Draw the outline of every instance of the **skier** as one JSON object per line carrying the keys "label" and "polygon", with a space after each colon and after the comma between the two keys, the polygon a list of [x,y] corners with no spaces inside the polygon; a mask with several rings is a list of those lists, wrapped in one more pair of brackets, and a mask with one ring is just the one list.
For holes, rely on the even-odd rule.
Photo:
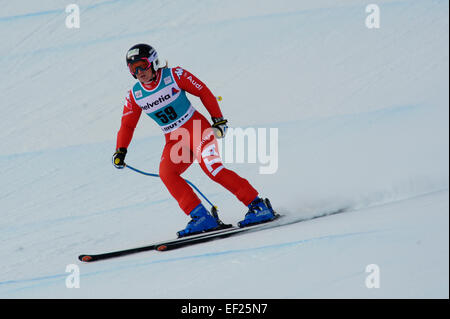
{"label": "skier", "polygon": [[[126,53],[126,62],[132,76],[138,80],[129,92],[124,106],[120,129],[117,136],[116,151],[113,156],[114,167],[121,169],[125,167],[125,157],[137,123],[143,111],[160,125],[165,135],[166,144],[163,150],[159,167],[159,175],[169,192],[177,201],[180,207],[191,219],[184,230],[177,232],[178,238],[206,231],[218,229],[222,223],[206,209],[192,189],[180,175],[197,159],[202,169],[207,176],[224,187],[236,196],[248,209],[244,219],[237,224],[242,227],[272,220],[276,217],[268,199],[263,200],[249,182],[224,166],[219,155],[216,137],[221,138],[225,136],[228,127],[220,109],[216,98],[204,83],[188,71],[180,67],[171,68],[161,65],[156,51],[149,44],[138,44],[131,47]],[[211,116],[213,124],[211,125],[206,118],[193,107],[186,96],[186,92],[199,97]]]}

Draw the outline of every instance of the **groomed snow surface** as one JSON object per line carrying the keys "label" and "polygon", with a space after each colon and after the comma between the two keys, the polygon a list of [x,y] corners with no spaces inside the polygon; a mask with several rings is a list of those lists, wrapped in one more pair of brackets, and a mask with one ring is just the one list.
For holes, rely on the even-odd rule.
{"label": "groomed snow surface", "polygon": [[[0,86],[2,101],[0,148],[0,298],[220,298],[449,298],[449,151],[448,92],[449,78],[448,1],[378,1],[381,28],[368,29],[365,23],[367,1],[294,1],[247,0],[243,1],[153,1],[135,0],[95,1],[80,0],[80,29],[67,29],[65,4],[55,0],[17,1],[3,3],[0,15]],[[151,43],[171,66],[182,66],[202,79],[216,95],[222,95],[221,109],[232,128],[265,129],[268,147],[270,128],[277,130],[276,146],[266,148],[270,163],[258,157],[255,164],[248,160],[256,149],[251,145],[245,148],[245,161],[225,164],[247,179],[289,220],[314,217],[331,210],[346,209],[339,214],[165,252],[148,252],[95,263],[80,263],[76,256],[135,247],[171,238],[189,222],[158,178],[140,175],[128,169],[116,170],[111,163],[125,95],[134,82],[124,63],[126,50],[135,43]],[[142,115],[127,156],[127,162],[140,170],[157,173],[164,139],[156,123]],[[184,175],[218,206],[223,221],[233,224],[242,219],[247,209],[228,192],[209,180],[195,163]],[[79,288],[67,288],[68,264],[79,268]],[[190,99],[199,112],[209,115],[196,97]],[[271,174],[260,174],[263,167],[273,167]]]}

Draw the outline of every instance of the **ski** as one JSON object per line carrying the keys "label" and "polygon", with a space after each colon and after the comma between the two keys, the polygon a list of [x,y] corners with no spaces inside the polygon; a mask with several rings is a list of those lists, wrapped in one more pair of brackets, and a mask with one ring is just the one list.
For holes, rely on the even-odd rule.
{"label": "ski", "polygon": [[78,259],[83,262],[91,262],[129,255],[142,252],[155,250],[161,252],[184,247],[191,245],[207,242],[212,240],[226,238],[232,236],[250,232],[259,231],[272,228],[294,224],[341,213],[347,211],[347,208],[339,208],[341,209],[330,210],[314,216],[306,218],[301,218],[285,221],[282,217],[286,216],[277,214],[276,218],[262,223],[247,226],[242,228],[230,225],[223,225],[221,229],[180,238],[163,241],[145,246],[122,250],[99,254],[80,255]]}
{"label": "ski", "polygon": [[229,224],[223,224],[221,229],[202,233],[180,238],[167,240],[162,242],[155,243],[145,246],[115,251],[106,253],[98,254],[87,254],[79,255],[78,260],[85,262],[90,262],[112,258],[124,256],[128,255],[147,251],[156,250],[159,246],[163,246],[165,244],[170,244],[173,242],[182,242],[188,239],[190,240],[203,237],[207,235],[218,234],[225,231],[236,228]]}
{"label": "ski", "polygon": [[99,254],[85,254],[77,256],[79,260],[85,262],[91,262],[129,255],[152,250],[161,251],[165,251],[184,247],[190,245],[202,243],[216,239],[225,238],[240,233],[247,232],[258,229],[264,229],[270,227],[270,225],[275,226],[279,224],[273,223],[283,215],[276,215],[276,218],[269,221],[241,228],[230,225],[224,225],[224,228],[217,230],[202,233],[175,239],[168,240],[152,244],[145,246]]}
{"label": "ski", "polygon": [[191,238],[191,236],[187,237],[183,241],[176,240],[158,244],[156,246],[156,251],[165,251],[184,247],[190,245],[197,244],[209,241],[216,239],[226,238],[240,233],[247,232],[258,229],[259,230],[275,227],[280,225],[274,222],[282,216],[277,214],[275,218],[271,220],[256,224],[247,226],[242,228],[234,226],[225,230],[212,233],[206,233],[200,236]]}

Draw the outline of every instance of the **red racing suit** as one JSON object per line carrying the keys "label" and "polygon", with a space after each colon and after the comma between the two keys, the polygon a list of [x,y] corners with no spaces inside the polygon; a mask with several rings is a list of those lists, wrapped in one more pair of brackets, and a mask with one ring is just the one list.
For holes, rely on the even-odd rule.
{"label": "red racing suit", "polygon": [[[159,167],[159,175],[169,192],[177,201],[181,209],[188,215],[201,201],[190,186],[180,175],[192,164],[195,158],[207,176],[224,187],[236,196],[246,207],[257,197],[258,193],[248,181],[229,169],[225,168],[218,152],[218,144],[209,122],[204,116],[193,108],[189,101],[185,98],[183,102],[188,104],[189,110],[171,125],[164,126],[166,144],[163,150]],[[123,111],[120,129],[117,136],[116,148],[128,148],[138,121],[143,110],[150,116],[156,120],[165,119],[176,113],[173,109],[158,109],[154,112],[150,109],[158,107],[171,98],[167,87],[163,94],[159,88],[164,87],[164,82],[172,85],[171,92],[178,96],[186,92],[198,97],[212,117],[222,117],[222,113],[216,99],[207,86],[191,73],[178,67],[171,69],[158,69],[156,80],[149,84],[137,83],[129,93]],[[146,94],[147,104],[143,103],[138,99]]]}

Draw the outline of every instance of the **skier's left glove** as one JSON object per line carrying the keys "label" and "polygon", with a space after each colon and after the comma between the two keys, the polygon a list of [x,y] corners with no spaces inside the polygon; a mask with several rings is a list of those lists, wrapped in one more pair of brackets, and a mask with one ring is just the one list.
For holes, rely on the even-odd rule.
{"label": "skier's left glove", "polygon": [[212,117],[213,124],[212,127],[214,131],[215,136],[218,138],[224,138],[226,134],[228,128],[227,123],[228,121],[222,117],[218,118]]}
{"label": "skier's left glove", "polygon": [[114,153],[113,158],[113,164],[116,168],[121,169],[125,168],[125,164],[124,160],[127,152],[127,149],[125,148],[120,148]]}

